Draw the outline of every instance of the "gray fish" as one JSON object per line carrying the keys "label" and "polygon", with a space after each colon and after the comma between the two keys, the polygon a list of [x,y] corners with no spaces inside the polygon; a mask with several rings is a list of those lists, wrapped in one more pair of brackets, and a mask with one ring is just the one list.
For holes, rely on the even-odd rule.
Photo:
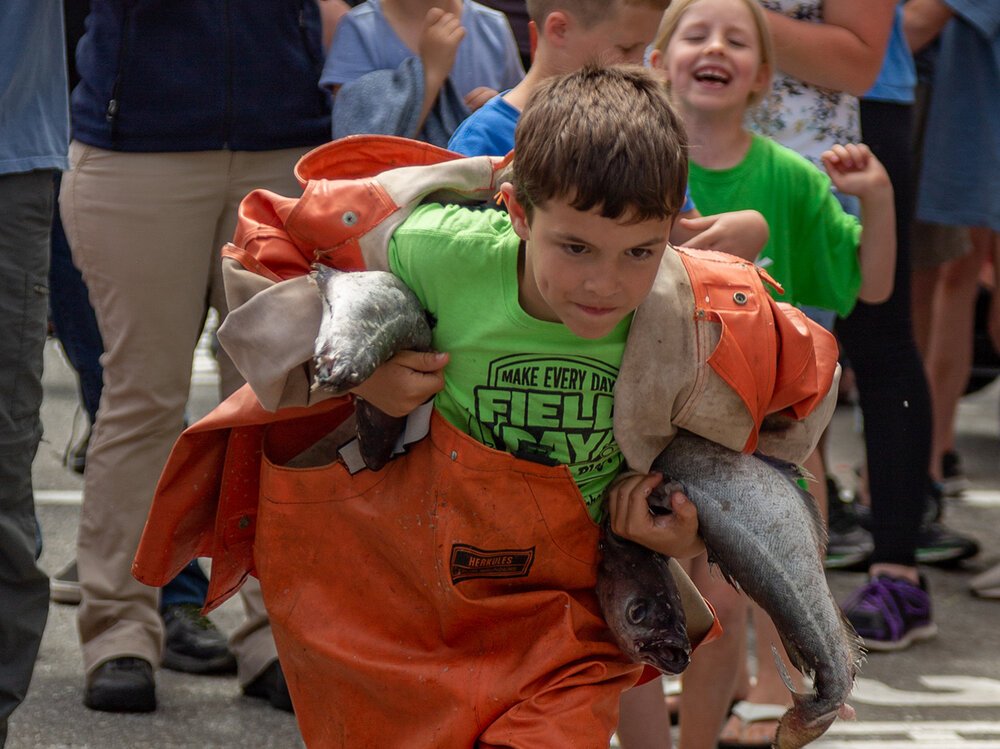
{"label": "gray fish", "polygon": [[315,343],[314,358],[316,367],[315,386],[341,393],[362,383],[382,364],[401,350],[427,351],[431,344],[431,329],[425,313],[413,292],[395,275],[382,271],[344,272],[317,263],[310,276],[318,287],[323,303],[321,326]]}
{"label": "gray fish", "polygon": [[605,619],[620,649],[634,661],[648,664],[667,674],[680,674],[690,661],[691,647],[687,634],[685,614],[678,588],[670,571],[668,558],[614,534],[605,522],[601,544],[602,558],[598,568],[596,591]]}
{"label": "gray fish", "polygon": [[[804,746],[824,733],[839,713],[852,714],[846,703],[863,656],[861,641],[843,615],[828,587],[823,562],[827,535],[814,499],[795,483],[801,472],[796,466],[757,454],[742,454],[682,431],[654,462],[652,470],[662,472],[667,486],[655,489],[649,501],[668,508],[669,482],[678,482],[698,510],[699,526],[709,557],[730,583],[743,590],[769,614],[793,663],[813,679],[813,693],[793,693],[793,706],[781,717],[774,746],[780,749],[794,749]],[[790,678],[783,672],[784,680],[791,690]]]}
{"label": "gray fish", "polygon": [[[431,325],[418,299],[404,283],[391,273],[380,271],[344,272],[317,263],[310,276],[316,284],[323,302],[321,324],[314,351],[315,377],[313,387],[342,393],[364,382],[381,365],[403,350],[428,351],[431,344]],[[357,398],[355,402],[359,446],[364,465],[373,470],[380,470],[388,461],[407,419],[387,415],[363,399]]]}

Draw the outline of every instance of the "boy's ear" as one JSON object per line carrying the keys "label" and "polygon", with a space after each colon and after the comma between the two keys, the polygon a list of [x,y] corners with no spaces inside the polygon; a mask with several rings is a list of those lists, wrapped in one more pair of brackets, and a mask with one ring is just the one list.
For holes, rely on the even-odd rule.
{"label": "boy's ear", "polygon": [[556,10],[549,13],[544,20],[542,24],[541,34],[548,42],[560,47],[564,46],[566,38],[572,26],[572,20],[565,12]]}
{"label": "boy's ear", "polygon": [[527,242],[530,234],[530,226],[524,208],[519,202],[516,197],[514,186],[509,182],[505,182],[500,187],[500,192],[509,214],[513,228],[518,237]]}
{"label": "boy's ear", "polygon": [[649,65],[652,73],[657,79],[664,83],[669,83],[667,71],[665,65],[664,55],[661,50],[653,48],[649,54]]}

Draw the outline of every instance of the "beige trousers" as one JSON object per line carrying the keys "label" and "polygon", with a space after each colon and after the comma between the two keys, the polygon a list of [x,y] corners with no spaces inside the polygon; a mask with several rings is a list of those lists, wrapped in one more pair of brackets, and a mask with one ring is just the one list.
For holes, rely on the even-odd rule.
{"label": "beige trousers", "polygon": [[[209,306],[224,318],[226,311],[219,250],[233,235],[240,200],[254,188],[266,188],[285,195],[301,194],[291,170],[304,149],[254,152],[115,153],[73,141],[70,151],[70,170],[63,175],[60,208],[73,256],[86,281],[104,343],[104,388],[88,452],[77,556],[83,598],[77,617],[87,673],[111,658],[134,655],[159,664],[164,644],[164,627],[158,612],[159,590],[139,583],[131,576],[131,566],[157,481],[170,450],[181,431],[189,392],[193,354]],[[277,656],[258,584],[252,579],[242,590],[247,619],[230,640],[242,685],[250,682]],[[222,398],[238,388],[243,380],[223,352],[219,357]]]}

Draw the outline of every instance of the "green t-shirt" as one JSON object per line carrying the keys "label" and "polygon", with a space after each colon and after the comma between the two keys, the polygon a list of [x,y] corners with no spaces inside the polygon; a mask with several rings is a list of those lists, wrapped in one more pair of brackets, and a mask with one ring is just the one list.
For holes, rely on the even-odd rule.
{"label": "green t-shirt", "polygon": [[419,206],[395,232],[389,244],[389,268],[414,291],[427,310],[437,319],[432,335],[434,349],[450,353],[443,390],[436,396],[435,406],[446,420],[489,447],[545,463],[567,465],[577,484],[595,522],[602,516],[604,491],[624,461],[612,431],[613,389],[619,371],[631,317],[626,318],[609,336],[598,340],[581,339],[562,324],[538,320],[525,313],[518,302],[518,259],[520,243],[505,212],[431,204]]}
{"label": "green t-shirt", "polygon": [[703,215],[754,208],[766,218],[770,229],[770,236],[757,261],[786,290],[784,295],[775,294],[776,299],[798,305],[807,305],[833,310],[843,317],[849,314],[855,304],[861,281],[858,253],[861,231],[858,219],[845,212],[831,190],[828,176],[795,152],[754,133],[749,151],[742,162],[731,169],[709,170],[690,162],[689,182],[693,200]]}

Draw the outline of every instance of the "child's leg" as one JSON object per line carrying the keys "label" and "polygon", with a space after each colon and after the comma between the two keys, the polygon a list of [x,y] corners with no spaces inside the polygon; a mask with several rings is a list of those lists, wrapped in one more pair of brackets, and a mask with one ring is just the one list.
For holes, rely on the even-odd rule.
{"label": "child's leg", "polygon": [[664,698],[662,683],[660,678],[656,678],[646,683],[625,691],[621,696],[619,724],[617,733],[620,746],[624,749],[671,749],[672,744],[670,716]]}
{"label": "child's leg", "polygon": [[679,746],[683,749],[715,749],[719,734],[737,686],[740,660],[746,658],[747,599],[724,580],[719,572],[710,570],[706,556],[702,555],[691,562],[690,576],[706,599],[712,603],[723,629],[723,635],[716,641],[703,645],[694,651],[690,664],[683,676],[681,698]]}
{"label": "child's leg", "polygon": [[[790,707],[792,703],[791,694],[781,678],[774,660],[772,644],[776,647],[797,690],[801,690],[801,676],[788,659],[776,630],[769,616],[757,604],[751,604],[757,665],[756,678],[751,683],[746,702],[756,706],[768,705]],[[774,740],[777,729],[777,719],[766,719],[744,722],[737,716],[732,715],[720,735],[720,740],[730,742],[734,745],[745,744],[756,746],[766,744]]]}

